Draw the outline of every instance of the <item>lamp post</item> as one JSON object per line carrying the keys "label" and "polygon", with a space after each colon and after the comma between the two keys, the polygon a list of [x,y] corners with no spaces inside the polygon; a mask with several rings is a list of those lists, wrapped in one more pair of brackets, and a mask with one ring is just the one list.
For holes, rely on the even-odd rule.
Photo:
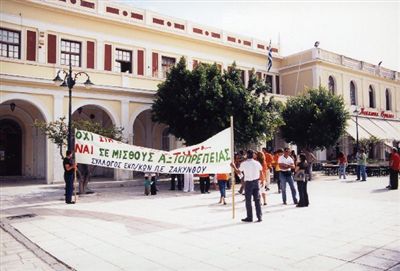
{"label": "lamp post", "polygon": [[356,107],[356,109],[352,112],[355,114],[356,120],[356,150],[358,154],[359,148],[359,141],[358,126],[358,116],[360,112],[358,109],[358,107]]}
{"label": "lamp post", "polygon": [[[67,142],[68,144],[67,149],[72,152],[72,90],[74,86],[76,83],[77,78],[82,75],[86,75],[87,79],[84,83],[85,87],[89,88],[93,85],[88,74],[85,72],[81,72],[73,73],[72,68],[71,59],[71,55],[69,55],[69,68],[67,72],[63,69],[58,71],[56,76],[53,80],[53,82],[57,85],[61,83],[60,87],[68,87],[69,91],[69,100],[68,123],[68,129]],[[64,79],[61,79],[60,74],[61,73],[65,74]]]}

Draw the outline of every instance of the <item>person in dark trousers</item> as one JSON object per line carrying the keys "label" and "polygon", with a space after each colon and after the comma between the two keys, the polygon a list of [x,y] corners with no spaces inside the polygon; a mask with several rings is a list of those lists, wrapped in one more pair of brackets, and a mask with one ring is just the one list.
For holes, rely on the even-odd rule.
{"label": "person in dark trousers", "polygon": [[179,190],[183,190],[183,185],[184,179],[183,174],[177,174],[177,189]]}
{"label": "person in dark trousers", "polygon": [[297,183],[298,190],[299,196],[299,201],[296,207],[308,207],[309,203],[307,188],[307,183],[306,172],[308,165],[307,160],[306,162],[306,157],[302,152],[299,156],[300,160],[295,169],[295,175],[294,179]]}
{"label": "person in dark trousers", "polygon": [[287,205],[286,200],[286,184],[288,184],[290,188],[294,204],[298,204],[298,202],[296,196],[296,189],[295,191],[293,176],[292,171],[295,167],[294,161],[293,160],[290,156],[290,151],[289,147],[284,149],[284,153],[283,155],[279,157],[278,163],[280,168],[280,176],[282,195],[283,204]]}
{"label": "person in dark trousers", "polygon": [[149,174],[151,175],[151,185],[150,192],[151,190],[151,195],[156,195],[158,190],[156,184],[157,179],[156,178],[156,174],[154,173]]}
{"label": "person in dark trousers", "polygon": [[68,204],[73,204],[76,202],[72,201],[72,196],[74,187],[73,186],[75,171],[77,167],[72,158],[72,152],[68,150],[67,152],[66,150],[66,156],[63,160],[64,175],[65,185],[65,202]]}
{"label": "person in dark trousers", "polygon": [[202,194],[207,193],[209,193],[210,185],[210,178],[209,174],[198,174],[200,186],[200,190]]}
{"label": "person in dark trousers", "polygon": [[398,179],[400,168],[400,155],[395,147],[394,149],[393,147],[391,154],[390,153],[389,167],[390,179],[390,183],[388,187],[387,188],[389,189],[394,190],[398,189]]}
{"label": "person in dark trousers", "polygon": [[177,174],[172,174],[170,175],[171,179],[170,181],[171,187],[170,185],[170,190],[175,190],[176,188],[176,184]]}
{"label": "person in dark trousers", "polygon": [[240,175],[241,172],[243,172],[245,185],[245,192],[246,210],[247,214],[246,218],[242,219],[243,222],[252,222],[253,220],[252,206],[251,199],[253,195],[255,204],[256,214],[258,219],[257,222],[262,222],[262,216],[260,198],[260,181],[262,174],[262,167],[260,163],[254,159],[254,154],[252,150],[247,150],[247,160],[243,161],[238,169],[232,162],[231,166],[235,169],[236,174]]}

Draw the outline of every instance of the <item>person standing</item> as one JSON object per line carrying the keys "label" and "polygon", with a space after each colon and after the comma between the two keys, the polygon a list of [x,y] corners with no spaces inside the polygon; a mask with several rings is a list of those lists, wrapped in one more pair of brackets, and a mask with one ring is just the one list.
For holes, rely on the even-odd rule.
{"label": "person standing", "polygon": [[194,192],[194,185],[193,174],[187,173],[185,174],[184,175],[184,183],[183,192]]}
{"label": "person standing", "polygon": [[[240,182],[240,189],[238,191],[239,194],[244,194],[244,183],[243,176],[240,175],[242,174],[237,174],[235,171],[235,178],[236,182]],[[241,163],[244,161],[242,154],[238,153],[234,155],[234,163],[236,168],[239,168]]]}
{"label": "person standing", "polygon": [[262,166],[262,173],[260,179],[260,192],[263,205],[267,205],[266,199],[267,195],[266,186],[266,177],[268,168],[265,159],[264,153],[262,152],[257,152],[256,155],[256,159]]}
{"label": "person standing", "polygon": [[273,161],[273,157],[271,153],[268,152],[266,148],[263,148],[264,158],[265,156],[265,161],[267,166],[266,177],[266,189],[268,192],[271,179],[271,174]]}
{"label": "person standing", "polygon": [[226,187],[227,181],[228,181],[230,177],[229,174],[225,173],[218,173],[220,174],[216,174],[215,178],[217,179],[220,193],[220,199],[219,203],[224,203],[222,204],[226,205],[226,200],[225,202],[226,194]]}
{"label": "person standing", "polygon": [[274,171],[274,181],[277,183],[278,187],[278,193],[281,193],[281,189],[280,174],[280,169],[278,161],[281,156],[283,155],[283,151],[282,149],[278,149],[276,152],[275,150],[273,163]]}
{"label": "person standing", "polygon": [[294,204],[298,203],[296,196],[296,190],[295,190],[293,178],[292,173],[292,169],[294,169],[295,168],[293,159],[290,156],[290,149],[286,147],[284,150],[284,154],[283,155],[279,157],[278,163],[280,168],[280,176],[282,195],[283,204],[287,205],[286,200],[286,183],[288,183],[290,187],[293,200]]}
{"label": "person standing", "polygon": [[184,181],[183,178],[184,180],[183,174],[177,174],[177,188],[178,190],[182,190],[183,189],[183,185]]}
{"label": "person standing", "polygon": [[360,180],[360,176],[361,177],[361,181],[366,181],[366,171],[367,157],[364,149],[360,149],[360,151],[361,152],[357,153],[357,165],[358,169],[357,180]]}
{"label": "person standing", "polygon": [[65,202],[68,204],[75,204],[75,203],[72,199],[73,189],[74,189],[73,185],[75,173],[76,168],[77,170],[77,166],[74,162],[72,158],[72,152],[68,150],[66,152],[66,156],[63,160],[64,175],[65,185],[66,183],[65,190]]}
{"label": "person standing", "polygon": [[307,164],[306,157],[302,152],[299,156],[300,160],[295,169],[295,175],[294,179],[297,183],[298,190],[299,194],[299,201],[296,207],[308,207],[309,203],[307,188],[307,180],[306,175],[305,173],[307,169]]}
{"label": "person standing", "polygon": [[316,158],[314,154],[308,149],[307,148],[304,152],[308,165],[307,171],[306,173],[308,177],[308,180],[312,181],[313,164],[317,159]]}
{"label": "person standing", "polygon": [[170,179],[171,177],[170,182],[170,190],[172,191],[176,189],[176,184],[177,174],[170,174]]}
{"label": "person standing", "polygon": [[210,183],[210,178],[209,174],[198,174],[200,186],[200,190],[202,194],[207,193],[209,193]]}
{"label": "person standing", "polygon": [[238,170],[232,162],[231,166],[235,169],[236,174],[240,175],[241,172],[243,172],[245,185],[245,194],[246,210],[247,214],[246,218],[242,219],[243,222],[252,222],[253,220],[252,205],[251,201],[252,197],[254,198],[256,213],[258,219],[257,222],[262,222],[262,214],[261,209],[259,187],[259,183],[262,173],[262,168],[261,164],[257,161],[253,159],[254,153],[252,150],[247,150],[247,159],[241,163],[241,164]]}
{"label": "person standing", "polygon": [[396,148],[393,148],[390,156],[389,165],[390,181],[390,185],[386,188],[393,190],[399,189],[398,188],[398,179],[400,168],[400,155],[397,150]]}
{"label": "person standing", "polygon": [[339,152],[338,159],[338,163],[339,167],[338,172],[339,178],[340,180],[343,175],[344,180],[345,178],[346,180],[346,173],[347,159],[343,152]]}

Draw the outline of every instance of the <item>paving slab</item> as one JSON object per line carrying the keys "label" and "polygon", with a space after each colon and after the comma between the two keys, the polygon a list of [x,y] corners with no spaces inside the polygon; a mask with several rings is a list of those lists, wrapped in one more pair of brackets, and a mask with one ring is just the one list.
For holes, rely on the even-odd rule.
{"label": "paving slab", "polygon": [[[319,177],[309,183],[310,207],[298,208],[291,204],[284,206],[276,185],[272,184],[268,196],[268,205],[262,207],[263,223],[244,223],[239,220],[245,216],[244,196],[235,194],[235,219],[232,218],[232,204],[231,191],[228,191],[227,205],[218,204],[219,193],[212,190],[210,194],[190,193],[168,190],[168,183],[161,182],[157,196],[143,196],[143,187],[134,185],[118,186],[98,186],[93,195],[81,196],[75,205],[66,205],[63,201],[64,188],[60,185],[34,185],[1,187],[0,193],[1,213],[0,218],[44,251],[70,268],[77,270],[287,270],[397,270],[400,263],[400,192],[382,189],[387,185],[387,177],[368,178],[368,182],[340,181],[332,177]],[[22,263],[33,258],[29,254],[2,240],[1,258],[13,263],[6,256],[14,257],[19,254],[18,261]],[[32,213],[34,217],[8,218]],[[1,265],[2,270],[6,270],[4,261]],[[18,263],[10,267],[18,267]],[[29,265],[29,269],[36,268]]]}

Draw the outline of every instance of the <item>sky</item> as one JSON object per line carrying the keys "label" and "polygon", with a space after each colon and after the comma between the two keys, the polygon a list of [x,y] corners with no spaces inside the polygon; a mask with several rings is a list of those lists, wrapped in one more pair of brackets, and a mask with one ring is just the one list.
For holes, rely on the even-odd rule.
{"label": "sky", "polygon": [[281,55],[285,56],[312,48],[316,40],[320,42],[320,48],[373,64],[377,64],[382,60],[382,66],[393,70],[400,71],[400,1],[328,1],[256,1],[190,0],[108,0],[115,2],[153,11],[165,15],[194,22],[203,25],[218,28],[231,32],[266,41],[272,39],[272,43],[277,44],[280,40]]}

